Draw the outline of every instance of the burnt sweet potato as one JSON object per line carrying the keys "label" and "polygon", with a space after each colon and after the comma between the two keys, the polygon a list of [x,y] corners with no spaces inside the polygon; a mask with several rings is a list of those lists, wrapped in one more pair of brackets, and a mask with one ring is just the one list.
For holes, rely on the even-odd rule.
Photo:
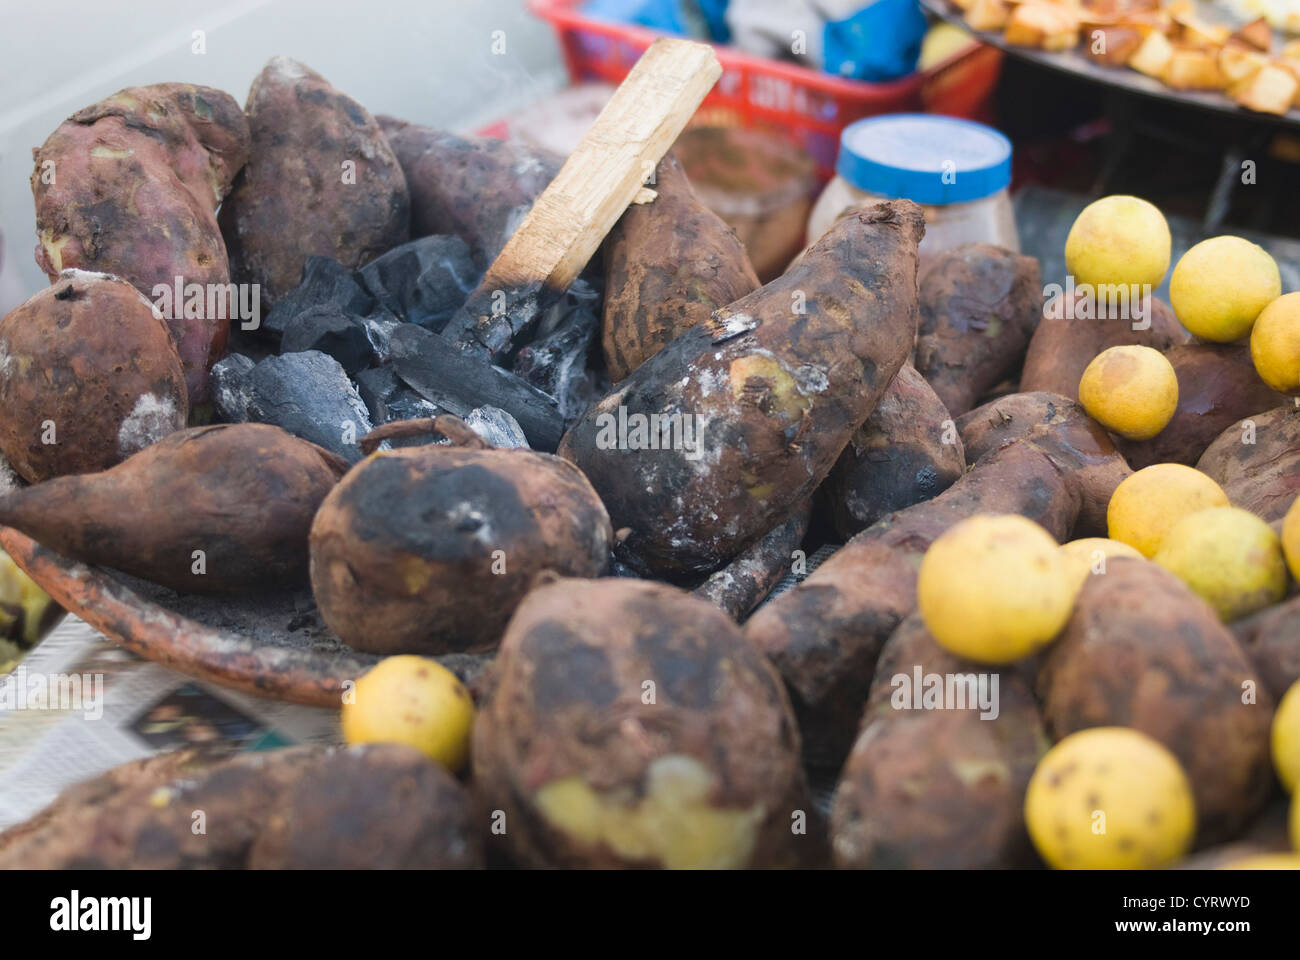
{"label": "burnt sweet potato", "polygon": [[1268,743],[1274,700],[1235,639],[1210,608],[1174,576],[1148,561],[1118,558],[1110,561],[1106,575],[1088,577],[1065,631],[1043,657],[1037,685],[1048,730],[1055,741],[1084,728],[1115,725],[1132,727],[1163,743],[1180,761],[1191,783],[1197,811],[1199,846],[1234,838],[1264,804],[1273,786]]}
{"label": "burnt sweet potato", "polygon": [[[716,570],[804,503],[829,472],[852,435],[869,416],[910,350],[916,324],[916,246],[924,230],[920,208],[907,200],[872,205],[840,221],[784,275],[691,328],[643,364],[567,431],[558,452],[582,468],[608,508],[616,530],[625,531],[619,555],[636,568],[683,579]],[[693,442],[670,442],[665,427],[690,428]]]}
{"label": "burnt sweet potato", "polygon": [[1014,513],[1029,517],[1062,541],[1075,529],[1086,504],[1105,504],[1128,470],[1103,431],[1089,420],[1066,419],[1045,430],[990,451],[942,495],[887,516],[854,537],[797,587],[759,609],[745,626],[746,636],[775,663],[789,689],[810,762],[832,767],[840,763],[851,745],[881,645],[916,606],[916,572],[927,547],[952,525],[977,513]]}
{"label": "burnt sweet potato", "polygon": [[246,423],[178,430],[106,471],[58,478],[0,494],[0,523],[18,529],[46,547],[75,560],[107,566],[188,593],[217,594],[276,588],[306,580],[308,535],[316,510],[348,465],[339,458],[274,426]]}
{"label": "burnt sweet potato", "polygon": [[[1012,668],[997,670],[956,657],[938,646],[915,613],[900,625],[881,650],[861,730],[837,784],[831,818],[832,853],[837,866],[854,868],[965,869],[1026,866],[1035,862],[1023,815],[1024,794],[1033,771],[1048,742],[1029,683]],[[953,702],[942,699],[951,690]]]}
{"label": "burnt sweet potato", "polygon": [[1281,520],[1300,493],[1300,412],[1293,404],[1251,415],[1230,426],[1209,445],[1195,466],[1219,483],[1233,505],[1253,512],[1269,523]]}
{"label": "burnt sweet potato", "polygon": [[683,332],[709,318],[713,312],[756,290],[760,282],[736,233],[698,198],[679,162],[670,152],[658,164],[652,189],[658,194],[652,202],[630,205],[604,242],[605,291],[603,304],[602,343],[608,373],[616,384]]}
{"label": "burnt sweet potato", "polygon": [[1247,345],[1192,343],[1171,348],[1165,355],[1175,370],[1178,382],[1178,403],[1173,417],[1162,431],[1149,440],[1137,441],[1117,438],[1116,443],[1135,471],[1157,463],[1171,462],[1194,466],[1208,446],[1223,432],[1243,419],[1290,402],[1290,398],[1267,387],[1255,372]]}
{"label": "burnt sweet potato", "polygon": [[1064,296],[1045,305],[1043,315],[1029,343],[1019,381],[1019,390],[1023,392],[1053,392],[1077,401],[1077,389],[1085,368],[1101,352],[1114,346],[1127,345],[1149,346],[1162,352],[1190,341],[1191,335],[1178,321],[1171,308],[1160,299],[1152,297],[1149,306],[1149,324],[1145,329],[1135,330],[1132,318],[1085,318],[1077,316],[1073,298]]}
{"label": "burnt sweet potato", "polygon": [[1292,685],[1300,679],[1300,596],[1294,596],[1289,599],[1231,624],[1231,629],[1272,695],[1279,700]]}
{"label": "burnt sweet potato", "polygon": [[326,256],[353,270],[409,239],[409,196],[403,173],[377,122],[360,104],[336,89],[312,69],[287,57],[274,57],[251,85],[246,106],[251,143],[248,162],[236,181],[219,217],[230,255],[231,271],[237,281],[259,284],[263,312],[299,284],[307,256]]}
{"label": "burnt sweet potato", "polygon": [[486,807],[500,812],[503,829],[498,838],[523,865],[542,866],[713,868],[780,865],[798,861],[815,841],[813,832],[798,833],[799,814],[813,816],[799,764],[799,735],[778,676],[724,612],[671,586],[632,579],[556,580],[529,593],[512,618],[495,661],[492,689],[476,720],[471,751],[474,781]]}
{"label": "burnt sweet potato", "polygon": [[919,279],[920,319],[914,366],[930,384],[950,414],[957,416],[970,410],[987,391],[1018,369],[1042,312],[1043,297],[1037,260],[992,245],[975,243],[953,248],[928,261]]}
{"label": "burnt sweet potato", "polygon": [[212,290],[225,290],[230,278],[226,247],[216,221],[216,210],[248,156],[251,135],[243,112],[229,95],[207,87],[168,83],[126,89],[71,116],[34,152],[35,168],[31,178],[38,236],[36,262],[54,283],[65,268],[77,268],[120,276],[148,297],[157,297],[156,288],[197,285],[204,291],[202,309],[185,309],[174,304],[166,317],[184,367],[191,402],[207,402],[207,370],[223,353],[229,332],[230,302],[209,311]]}
{"label": "burnt sweet potato", "polygon": [[811,513],[811,503],[797,509],[790,517],[736,556],[729,564],[714,573],[693,591],[696,596],[709,601],[727,612],[737,621],[742,621],[776,586],[791,569],[796,551],[808,530]]}
{"label": "burnt sweet potato", "polygon": [[187,424],[188,397],[182,364],[166,325],[139,291],[120,278],[71,269],[63,271],[58,281],[0,319],[0,405],[6,413],[0,420],[0,451],[24,480],[35,483],[59,475],[102,471]]}
{"label": "burnt sweet potato", "polygon": [[310,530],[311,583],[324,622],[351,647],[372,652],[438,654],[484,650],[495,646],[513,610],[544,569],[565,576],[600,576],[608,560],[612,533],[604,507],[581,472],[564,459],[530,450],[491,448],[454,417],[438,417],[436,427],[464,446],[428,445],[376,452],[354,468],[323,502]]}
{"label": "burnt sweet potato", "polygon": [[481,865],[481,831],[472,828],[469,799],[451,776],[411,747],[385,744],[342,749],[313,746],[249,753],[221,761],[187,752],[129,764],[69,790],[46,811],[0,835],[0,869],[196,869],[261,867],[327,869],[388,868],[461,868]]}
{"label": "burnt sweet potato", "polygon": [[950,415],[933,389],[910,363],[903,365],[867,421],[855,432],[823,485],[838,533],[847,539],[884,516],[940,494],[965,473],[966,463],[962,442]]}
{"label": "burnt sweet potato", "polygon": [[562,165],[562,159],[529,144],[486,137],[464,137],[383,116],[377,118],[400,165],[409,188],[411,237],[452,234],[464,240],[480,270],[488,267]]}

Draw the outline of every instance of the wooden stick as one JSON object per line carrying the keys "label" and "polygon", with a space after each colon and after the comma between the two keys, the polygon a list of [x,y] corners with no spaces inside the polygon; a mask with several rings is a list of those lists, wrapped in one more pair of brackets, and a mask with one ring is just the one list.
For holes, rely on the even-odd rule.
{"label": "wooden stick", "polygon": [[541,194],[465,304],[442,334],[463,346],[484,347],[493,359],[508,352],[514,339],[535,320],[548,301],[568,289],[630,203],[648,198],[642,192],[646,181],[722,72],[715,53],[708,45],[680,39],[660,38],[639,59],[546,190]]}

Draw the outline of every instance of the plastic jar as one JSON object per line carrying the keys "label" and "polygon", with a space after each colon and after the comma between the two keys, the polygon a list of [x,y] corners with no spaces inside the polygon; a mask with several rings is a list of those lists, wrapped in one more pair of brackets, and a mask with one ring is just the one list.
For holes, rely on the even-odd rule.
{"label": "plastic jar", "polygon": [[1019,241],[1009,196],[1012,144],[1003,134],[985,125],[950,117],[925,114],[897,114],[866,118],[843,129],[835,176],[827,185],[814,206],[808,221],[808,243],[814,242],[853,207],[873,200],[907,198],[922,206],[927,230],[920,247],[922,260],[967,242],[986,242],[1019,253]]}

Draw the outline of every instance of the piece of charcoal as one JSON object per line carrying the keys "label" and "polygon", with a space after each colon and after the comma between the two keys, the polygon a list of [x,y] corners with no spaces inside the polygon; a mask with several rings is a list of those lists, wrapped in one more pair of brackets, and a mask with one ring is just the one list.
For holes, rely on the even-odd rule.
{"label": "piece of charcoal", "polygon": [[360,317],[339,313],[331,308],[312,307],[294,316],[287,323],[283,331],[280,346],[282,354],[317,350],[336,359],[348,375],[353,375],[377,360],[377,353],[365,320]]}
{"label": "piece of charcoal", "polygon": [[376,308],[375,300],[357,280],[353,273],[331,258],[313,255],[306,258],[300,283],[276,302],[263,321],[260,330],[264,336],[277,340],[281,338],[290,320],[299,314],[311,309],[327,309],[346,316],[366,317]]}
{"label": "piece of charcoal", "polygon": [[426,236],[394,248],[362,267],[356,274],[375,300],[397,317],[439,333],[480,279],[468,247],[461,238],[454,236]]}
{"label": "piece of charcoal", "polygon": [[400,380],[390,365],[385,365],[368,368],[357,372],[354,377],[355,386],[359,395],[369,411],[371,422],[377,425],[388,421],[387,402],[401,390],[409,390]]}
{"label": "piece of charcoal", "polygon": [[353,462],[362,456],[358,440],[372,429],[369,412],[339,362],[318,350],[267,357],[256,365],[249,376],[251,391],[248,410],[250,420],[277,425],[296,436],[317,444]]}
{"label": "piece of charcoal", "polygon": [[518,421],[532,449],[554,453],[563,432],[564,422],[555,400],[510,372],[460,350],[441,337],[415,324],[402,324],[393,333],[391,344],[393,369],[403,381],[422,396],[447,411],[464,418],[474,407],[486,405],[498,407],[510,413]]}
{"label": "piece of charcoal", "polygon": [[599,307],[598,297],[576,285],[540,322],[537,336],[532,343],[519,350],[512,366],[513,372],[529,383],[556,399],[561,413],[567,422],[581,415],[595,397],[594,379],[587,368],[588,357],[600,323],[597,311]]}
{"label": "piece of charcoal", "polygon": [[522,429],[514,417],[506,411],[494,406],[486,405],[471,410],[463,419],[466,424],[485,440],[497,447],[504,448],[528,448],[528,442]]}
{"label": "piece of charcoal", "polygon": [[248,420],[248,406],[251,394],[250,374],[255,365],[253,359],[233,352],[214,364],[210,371],[210,378],[213,401],[218,421],[230,423],[242,423]]}

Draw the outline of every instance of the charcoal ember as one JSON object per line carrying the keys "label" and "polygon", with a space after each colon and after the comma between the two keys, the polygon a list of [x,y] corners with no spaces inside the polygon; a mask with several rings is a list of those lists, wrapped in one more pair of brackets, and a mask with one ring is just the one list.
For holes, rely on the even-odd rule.
{"label": "charcoal ember", "polygon": [[375,360],[381,364],[387,364],[391,359],[391,335],[402,323],[382,307],[377,307],[373,313],[362,318]]}
{"label": "charcoal ember", "polygon": [[427,236],[396,247],[362,267],[357,276],[377,302],[398,318],[440,332],[454,313],[464,302],[479,280],[479,272],[473,262],[469,248],[461,238],[454,236]]}
{"label": "charcoal ember", "polygon": [[280,349],[282,353],[317,351],[335,358],[350,377],[379,359],[366,322],[362,317],[339,313],[332,308],[312,307],[293,317],[287,322],[282,335]]}
{"label": "charcoal ember", "polygon": [[567,422],[580,416],[596,396],[597,386],[594,375],[588,370],[588,358],[600,324],[599,297],[579,281],[543,318],[533,341],[518,351],[511,369],[520,378],[556,399],[561,414]]}
{"label": "charcoal ember", "polygon": [[313,255],[307,257],[299,285],[278,300],[264,319],[260,328],[263,335],[274,340],[281,338],[290,320],[301,313],[313,309],[326,309],[342,315],[364,317],[372,313],[376,306],[375,300],[357,280],[353,273],[331,258]]}
{"label": "charcoal ember", "polygon": [[640,578],[640,574],[617,557],[611,549],[609,563],[607,567],[607,576],[614,577],[631,578],[635,579]]}
{"label": "charcoal ember", "polygon": [[247,421],[249,400],[251,396],[250,376],[255,364],[251,358],[238,353],[232,353],[220,360],[211,368],[210,379],[213,401],[217,417],[221,422],[238,423]]}
{"label": "charcoal ember", "polygon": [[249,420],[273,424],[301,438],[317,444],[354,463],[362,457],[358,440],[372,429],[369,411],[338,361],[318,350],[268,357],[256,364],[250,374]]}
{"label": "charcoal ember", "polygon": [[512,373],[470,353],[458,350],[454,344],[418,325],[406,323],[399,326],[393,333],[391,344],[393,368],[400,379],[425,399],[458,416],[465,418],[473,408],[486,405],[500,408],[511,414],[521,427],[531,448],[545,452],[554,452],[563,433],[564,420],[554,399]]}
{"label": "charcoal ember", "polygon": [[463,419],[466,424],[485,440],[497,447],[506,448],[528,448],[528,440],[516,419],[506,411],[490,405],[485,405],[471,410]]}

